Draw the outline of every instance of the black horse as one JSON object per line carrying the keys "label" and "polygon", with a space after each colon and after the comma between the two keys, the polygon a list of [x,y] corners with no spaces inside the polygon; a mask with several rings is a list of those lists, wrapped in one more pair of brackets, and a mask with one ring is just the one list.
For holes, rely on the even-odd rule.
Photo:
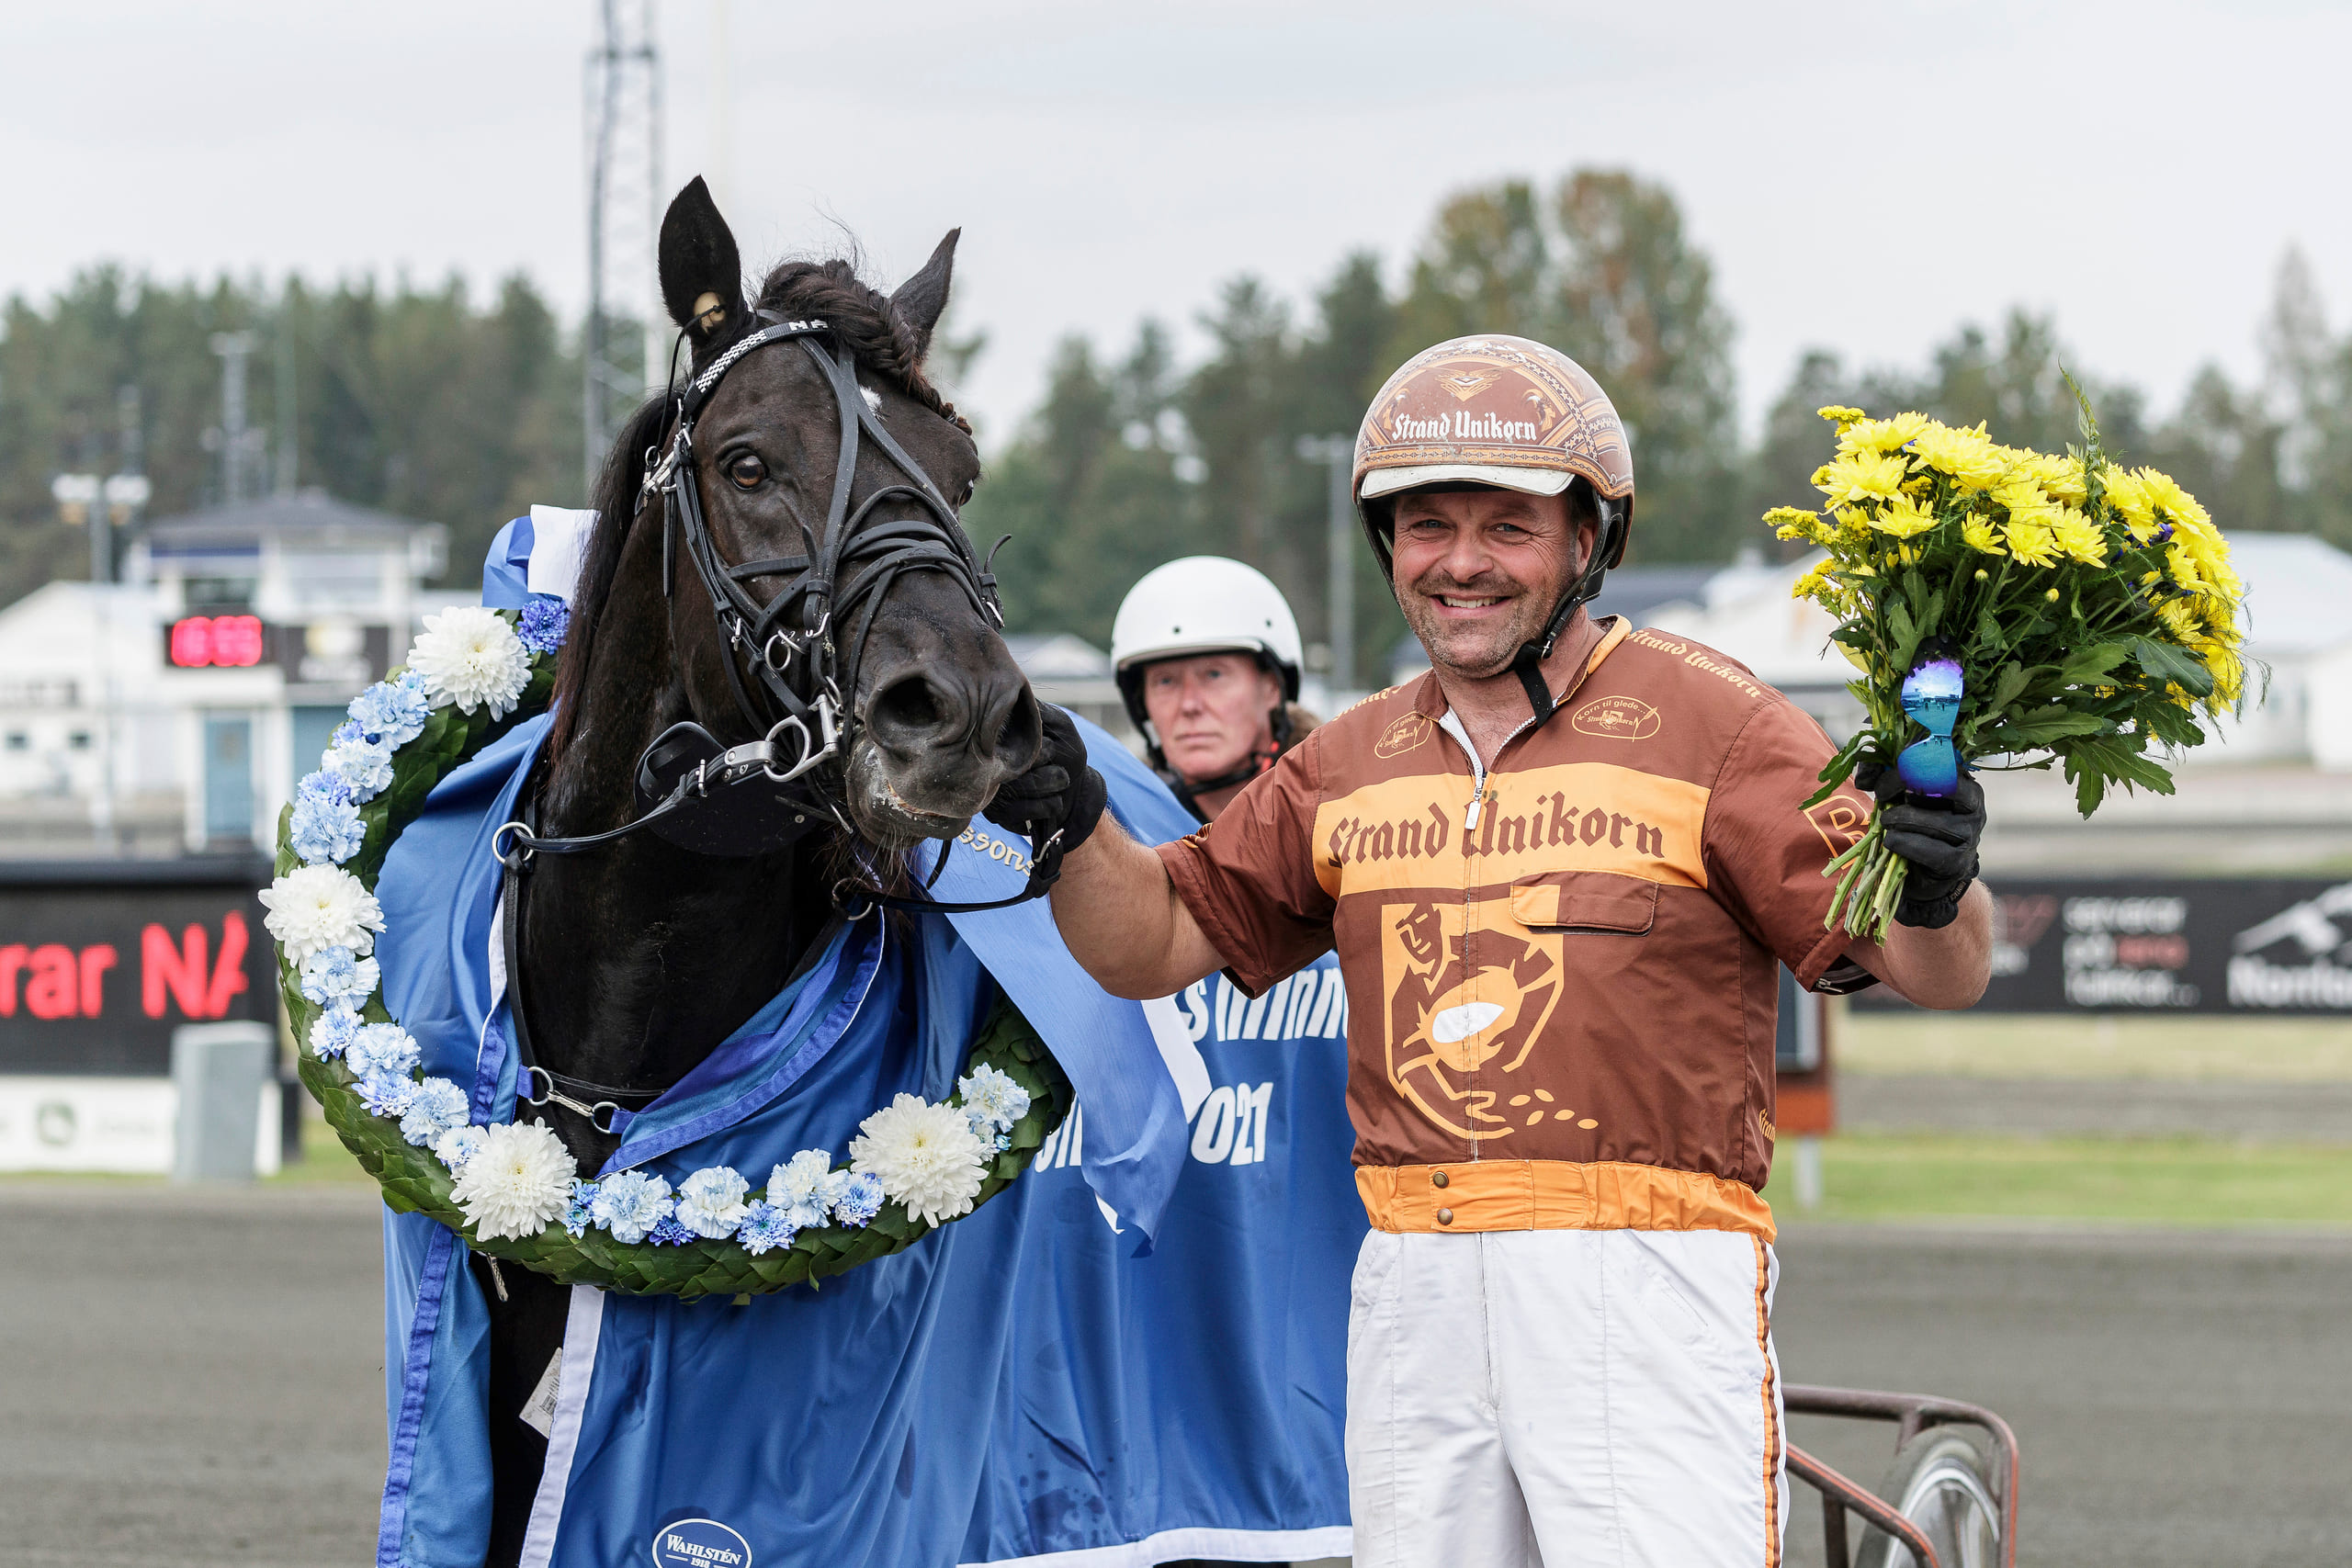
{"label": "black horse", "polygon": [[[842,637],[840,759],[810,774],[830,828],[784,847],[725,856],[694,852],[646,831],[579,853],[533,855],[522,886],[512,985],[539,1063],[552,1073],[615,1089],[634,1107],[679,1079],[775,995],[834,918],[833,888],[843,875],[869,876],[925,838],[952,838],[1041,747],[1039,709],[972,586],[968,543],[956,535],[964,569],[899,570],[859,604],[834,605],[859,635]],[[692,353],[684,385],[717,367],[724,372],[695,415],[690,462],[719,569],[818,556],[830,526],[888,533],[893,522],[940,521],[908,487],[960,508],[980,473],[971,433],[924,377],[922,363],[948,295],[956,232],[890,297],[865,286],[846,260],[780,265],[746,300],[735,240],[698,178],[672,203],[659,239],[662,298]],[[752,661],[781,652],[728,634],[727,606],[690,562],[647,472],[670,450],[678,403],[662,395],[637,411],[606,462],[556,686],[556,716],[531,785],[538,835],[576,838],[613,831],[639,817],[639,758],[669,727],[691,719],[726,746],[755,741],[775,717]],[[553,1280],[472,1260],[492,1313],[489,1410],[496,1502],[489,1562],[517,1561],[547,1442],[518,1416],[562,1337],[567,1295]],[[591,1171],[617,1145],[598,1122],[549,1098],[537,1111]],[[918,475],[870,436],[839,476],[849,396],[862,400]],[[823,355],[786,340],[723,359],[763,328],[821,321]],[[784,575],[741,578],[754,608],[789,590]]]}

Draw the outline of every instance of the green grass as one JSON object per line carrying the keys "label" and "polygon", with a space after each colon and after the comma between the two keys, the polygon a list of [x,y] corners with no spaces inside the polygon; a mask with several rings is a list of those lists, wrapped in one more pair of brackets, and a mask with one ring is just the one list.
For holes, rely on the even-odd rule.
{"label": "green grass", "polygon": [[265,1181],[270,1185],[311,1185],[324,1183],[372,1181],[306,1096],[302,1129],[303,1159],[283,1165],[278,1175]]}
{"label": "green grass", "polygon": [[2352,1022],[2330,1019],[1894,1013],[1845,1009],[1834,1026],[1832,1054],[1839,1070],[1879,1075],[1949,1075],[2003,1077],[2214,1079],[2281,1082],[2352,1080]]}
{"label": "green grass", "polygon": [[1846,1134],[1823,1140],[1824,1204],[1810,1212],[1795,1206],[1786,1145],[1768,1196],[1782,1221],[1958,1219],[2117,1222],[2186,1227],[2233,1226],[2352,1227],[2352,1145],[2256,1145],[2198,1139],[2064,1139]]}

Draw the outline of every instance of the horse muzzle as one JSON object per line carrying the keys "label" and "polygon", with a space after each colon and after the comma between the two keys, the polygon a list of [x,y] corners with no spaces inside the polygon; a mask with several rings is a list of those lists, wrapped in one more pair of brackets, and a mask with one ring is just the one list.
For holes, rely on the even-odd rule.
{"label": "horse muzzle", "polygon": [[860,706],[858,728],[848,759],[846,807],[861,835],[885,847],[906,847],[922,839],[949,839],[960,832],[1006,782],[1029,768],[1042,749],[1042,726],[1035,696],[1008,655],[973,668],[957,660],[910,661],[877,671]]}

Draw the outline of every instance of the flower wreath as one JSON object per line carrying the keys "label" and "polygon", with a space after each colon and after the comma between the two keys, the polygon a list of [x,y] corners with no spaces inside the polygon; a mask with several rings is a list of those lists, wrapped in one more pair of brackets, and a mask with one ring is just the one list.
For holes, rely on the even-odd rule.
{"label": "flower wreath", "polygon": [[804,1150],[769,1171],[763,1190],[727,1166],[696,1170],[673,1189],[662,1177],[634,1169],[588,1180],[554,1132],[539,1123],[473,1124],[468,1091],[451,1079],[422,1075],[418,1044],[385,1009],[373,944],[385,921],[372,890],[389,849],[442,777],[548,701],[570,615],[560,601],[537,600],[519,613],[463,606],[428,616],[403,668],[361,694],[280,818],[274,885],[261,894],[304,1084],[394,1211],[422,1213],[457,1230],[472,1248],[572,1281],[631,1293],[747,1296],[841,1272],[906,1247],[939,1225],[967,1214],[1015,1179],[1071,1105],[1071,1087],[1040,1038],[1009,1002],[1001,1002],[975,1037],[956,1095],[938,1104],[904,1093],[864,1121],[842,1167],[825,1149]]}

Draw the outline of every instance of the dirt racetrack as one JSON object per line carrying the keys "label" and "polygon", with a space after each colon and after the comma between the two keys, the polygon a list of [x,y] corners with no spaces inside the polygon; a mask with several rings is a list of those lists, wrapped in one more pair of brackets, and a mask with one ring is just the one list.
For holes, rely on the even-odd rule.
{"label": "dirt racetrack", "polygon": [[[1928,1390],[1993,1405],[2016,1426],[2025,1450],[2023,1562],[2080,1568],[2336,1566],[2352,1560],[2352,1237],[2047,1230],[1808,1227],[1785,1235],[1778,1328],[1785,1376],[1799,1382]],[[371,1192],[344,1188],[195,1193],[141,1183],[40,1183],[0,1182],[0,1565],[350,1565],[370,1561],[383,1447],[379,1265]],[[1860,1479],[1875,1483],[1887,1457],[1885,1429],[1800,1421],[1794,1438]],[[1789,1561],[1818,1562],[1818,1512],[1797,1489]]]}

